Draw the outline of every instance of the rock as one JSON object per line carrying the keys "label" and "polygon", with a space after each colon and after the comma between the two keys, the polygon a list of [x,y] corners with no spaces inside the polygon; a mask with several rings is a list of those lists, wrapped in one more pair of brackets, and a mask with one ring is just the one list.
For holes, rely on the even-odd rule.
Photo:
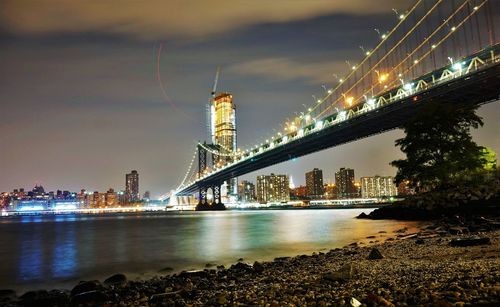
{"label": "rock", "polygon": [[241,262],[245,260],[242,258],[240,258],[236,261]]}
{"label": "rock", "polygon": [[350,300],[350,302],[349,302],[351,306],[356,307],[357,307],[361,306],[361,302],[359,302],[356,298],[352,297]]}
{"label": "rock", "polygon": [[278,257],[274,258],[274,261],[277,262],[282,262],[286,261],[290,259],[290,257]]}
{"label": "rock", "polygon": [[253,270],[252,266],[251,266],[248,264],[242,262],[238,262],[230,267],[230,270],[238,272],[252,272]]}
{"label": "rock", "polygon": [[480,245],[491,244],[490,238],[486,237],[470,236],[472,237],[456,238],[451,240],[450,242],[450,246],[459,247],[471,246]]}
{"label": "rock", "polygon": [[421,245],[425,243],[426,242],[422,239],[417,239],[415,242],[415,244]]}
{"label": "rock", "polygon": [[217,268],[218,269],[220,270],[225,269],[225,266],[223,265],[218,265]]}
{"label": "rock", "polygon": [[365,238],[370,239],[376,238],[376,236],[368,236]]}
{"label": "rock", "polygon": [[95,280],[93,281],[82,281],[72,289],[70,294],[72,297],[81,293],[98,290],[102,290],[102,286],[99,281]]}
{"label": "rock", "polygon": [[105,285],[122,286],[126,285],[127,281],[127,279],[125,275],[123,274],[115,274],[105,280],[104,283]]}
{"label": "rock", "polygon": [[384,298],[383,297],[370,292],[371,293],[368,293],[366,301],[371,305],[380,306],[387,306],[394,307],[395,305]]}
{"label": "rock", "polygon": [[384,257],[381,253],[377,248],[372,248],[372,251],[371,249],[370,253],[367,258],[368,260],[372,260],[383,259]]}
{"label": "rock", "polygon": [[343,266],[338,270],[333,272],[328,272],[323,274],[322,277],[323,280],[332,281],[345,282],[353,278],[355,274],[355,270],[352,264],[347,264]]}
{"label": "rock", "polygon": [[13,300],[17,299],[17,295],[15,291],[11,289],[1,289],[0,292],[0,302],[7,302]]}
{"label": "rock", "polygon": [[228,303],[228,301],[226,296],[227,295],[223,293],[216,295],[216,300],[217,304],[222,305],[224,305]]}
{"label": "rock", "polygon": [[259,262],[255,261],[253,265],[253,268],[256,273],[261,273],[265,270],[264,269],[263,265]]}
{"label": "rock", "polygon": [[358,219],[369,219],[370,217],[370,216],[363,212],[356,217]]}
{"label": "rock", "polygon": [[216,266],[215,264],[210,263],[206,263],[205,266],[206,268],[210,268]]}
{"label": "rock", "polygon": [[468,229],[465,227],[450,227],[448,230],[449,233],[453,235],[456,235],[461,234],[468,233]]}
{"label": "rock", "polygon": [[76,295],[71,298],[71,305],[87,304],[91,304],[93,305],[105,303],[108,299],[107,295],[103,292],[99,290],[92,290],[94,291],[83,292]]}

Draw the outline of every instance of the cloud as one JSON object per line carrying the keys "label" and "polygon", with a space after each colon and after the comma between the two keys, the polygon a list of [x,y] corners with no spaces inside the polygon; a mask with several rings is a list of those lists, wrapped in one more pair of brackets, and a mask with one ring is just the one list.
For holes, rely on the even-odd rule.
{"label": "cloud", "polygon": [[166,1],[162,0],[140,1],[127,0],[123,1],[73,0],[74,1],[60,0],[32,1],[15,0],[3,0],[0,12],[0,26],[10,33],[21,34],[39,34],[97,32],[125,35],[143,39],[155,39],[176,36],[199,36],[218,33],[253,24],[271,22],[284,22],[303,19],[335,13],[362,14],[371,14],[390,11],[392,7],[406,7],[410,0],[380,0],[374,1],[358,0],[342,1],[320,0],[272,0],[212,0],[208,1],[192,0],[176,0]]}
{"label": "cloud", "polygon": [[327,61],[304,63],[287,58],[279,57],[271,57],[252,60],[232,65],[227,69],[231,72],[241,75],[251,75],[259,77],[263,77],[273,81],[286,81],[303,80],[310,84],[327,83],[333,82],[333,73],[337,73],[346,70],[346,63]]}

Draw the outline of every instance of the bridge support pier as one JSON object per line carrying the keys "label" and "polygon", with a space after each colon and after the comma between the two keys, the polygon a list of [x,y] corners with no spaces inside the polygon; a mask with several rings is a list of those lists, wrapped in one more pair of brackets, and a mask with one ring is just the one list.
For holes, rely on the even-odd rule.
{"label": "bridge support pier", "polygon": [[[226,208],[222,202],[221,193],[221,184],[211,185],[212,186],[204,187],[200,188],[199,193],[199,202],[196,207],[196,211],[206,211],[225,210]],[[211,189],[213,193],[213,198],[211,202],[208,199],[208,189]]]}

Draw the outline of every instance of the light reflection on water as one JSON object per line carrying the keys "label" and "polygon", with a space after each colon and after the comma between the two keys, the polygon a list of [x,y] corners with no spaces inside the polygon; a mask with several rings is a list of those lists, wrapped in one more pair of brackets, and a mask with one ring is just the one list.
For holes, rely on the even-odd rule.
{"label": "light reflection on water", "polygon": [[290,256],[339,247],[374,234],[381,230],[391,231],[412,224],[393,221],[374,221],[353,219],[362,211],[369,212],[370,210],[339,209],[335,210],[277,210],[209,212],[171,212],[156,214],[141,213],[114,215],[95,215],[28,216],[0,219],[0,258],[3,263],[0,267],[0,288],[10,288],[25,289],[29,288],[70,287],[79,280],[103,278],[117,272],[129,274],[154,273],[163,268],[170,267],[177,269],[202,268],[206,263],[231,264],[241,257],[250,262],[256,260],[270,260],[278,256]]}

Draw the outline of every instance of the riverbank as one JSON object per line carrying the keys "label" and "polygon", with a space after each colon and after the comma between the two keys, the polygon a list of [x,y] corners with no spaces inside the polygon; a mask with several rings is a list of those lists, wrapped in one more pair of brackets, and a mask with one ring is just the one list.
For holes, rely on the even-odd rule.
{"label": "riverbank", "polygon": [[[312,254],[281,258],[268,262],[245,264],[244,259],[227,269],[221,267],[157,277],[143,281],[127,281],[125,276],[117,275],[101,283],[96,281],[80,283],[70,291],[39,291],[26,293],[19,298],[6,291],[0,291],[3,301],[7,302],[10,294],[10,306],[49,304],[63,306],[70,304],[133,306],[231,305],[238,304],[279,306],[288,304],[303,305],[356,305],[360,303],[384,305],[432,305],[449,306],[500,304],[500,230],[490,230],[500,225],[498,220],[485,220],[481,229],[469,228],[465,225],[459,226],[449,221],[442,221],[432,224],[422,225],[419,231],[409,233],[407,229],[401,229],[392,233],[377,232],[361,241],[352,243],[345,247]],[[478,235],[480,240],[456,241],[472,235]],[[453,245],[481,244],[473,246],[455,246]]]}

